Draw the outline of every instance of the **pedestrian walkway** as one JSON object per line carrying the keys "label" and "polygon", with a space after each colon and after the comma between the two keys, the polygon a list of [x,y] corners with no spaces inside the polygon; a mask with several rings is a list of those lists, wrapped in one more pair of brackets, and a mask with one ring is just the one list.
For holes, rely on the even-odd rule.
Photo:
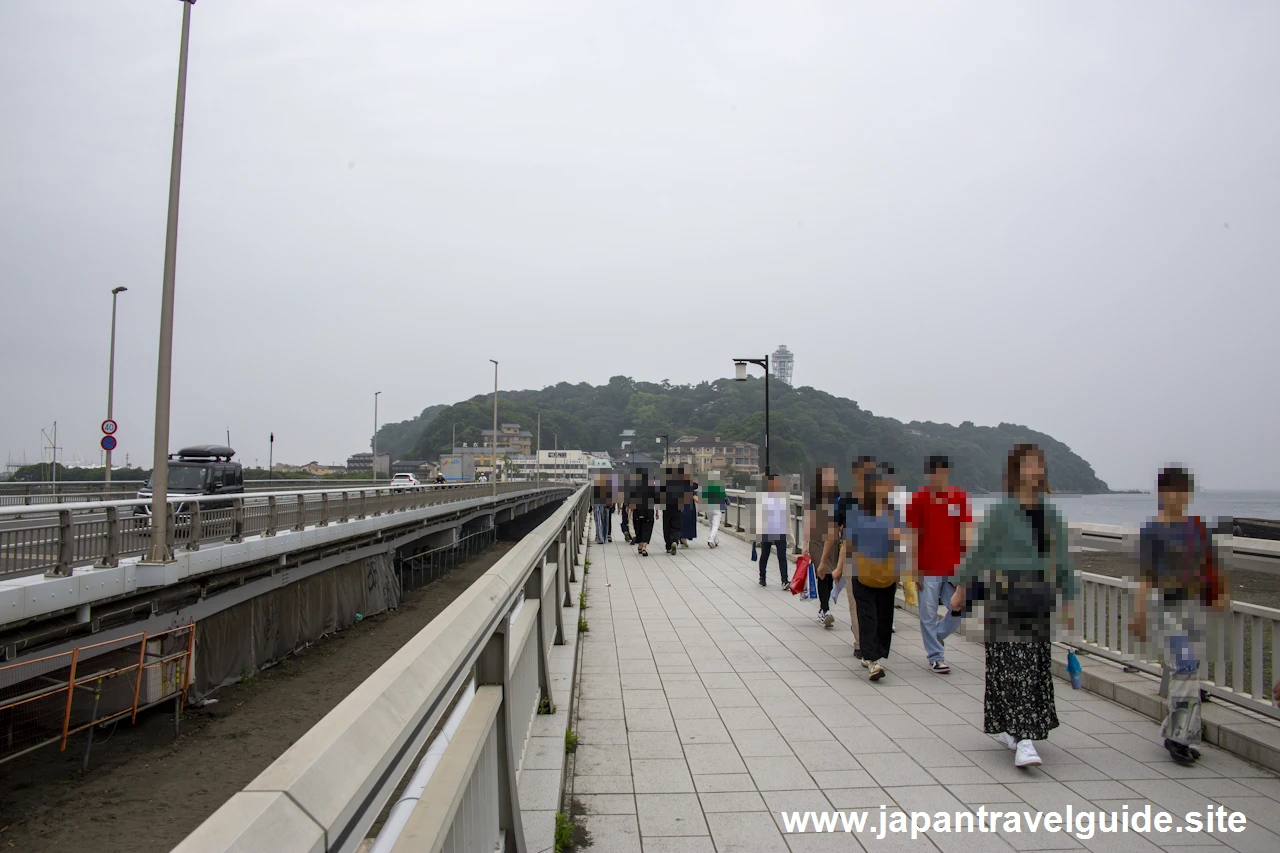
{"label": "pedestrian walkway", "polygon": [[[760,587],[748,544],[724,535],[715,551],[701,541],[673,556],[662,553],[660,535],[648,558],[639,558],[615,531],[617,543],[590,546],[586,621],[576,726],[579,739],[570,790],[594,850],[610,853],[768,853],[774,851],[938,850],[949,853],[1083,849],[1103,853],[1206,852],[1275,853],[1280,850],[1280,777],[1207,745],[1197,766],[1175,766],[1161,745],[1158,724],[1117,704],[1057,682],[1060,725],[1039,748],[1043,766],[1017,770],[1010,751],[982,731],[983,647],[956,637],[948,641],[949,676],[928,671],[915,616],[899,611],[887,678],[874,685],[853,657],[847,610],[841,598],[835,627],[825,630],[816,620],[817,604],[782,591],[771,559],[768,588]],[[1245,833],[1097,833],[1091,838],[1039,831],[902,835],[877,840],[881,806],[906,811],[1058,811],[1137,811],[1148,805],[1178,817],[1219,804],[1248,816]],[[785,833],[782,812],[870,810],[865,833]]]}

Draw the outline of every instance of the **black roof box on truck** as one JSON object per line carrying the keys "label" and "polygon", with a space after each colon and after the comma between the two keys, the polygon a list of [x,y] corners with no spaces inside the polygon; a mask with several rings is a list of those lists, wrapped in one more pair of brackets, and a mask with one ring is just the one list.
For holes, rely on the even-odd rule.
{"label": "black roof box on truck", "polygon": [[221,458],[230,459],[236,452],[228,446],[210,445],[200,445],[183,448],[179,450],[177,456],[183,459],[198,459]]}

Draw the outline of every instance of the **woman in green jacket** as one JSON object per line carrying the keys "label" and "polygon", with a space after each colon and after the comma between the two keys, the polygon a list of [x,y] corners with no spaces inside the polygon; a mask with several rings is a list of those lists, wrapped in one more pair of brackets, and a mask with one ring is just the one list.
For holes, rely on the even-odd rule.
{"label": "woman in green jacket", "polygon": [[1049,731],[1058,726],[1051,668],[1051,618],[1060,594],[1063,600],[1063,616],[1069,626],[1073,624],[1072,604],[1079,588],[1070,564],[1066,523],[1045,496],[1048,491],[1043,452],[1033,444],[1017,444],[1010,453],[1005,474],[1006,498],[986,510],[975,544],[957,571],[952,611],[963,610],[965,602],[964,584],[985,581],[986,681],[984,699],[984,729],[1014,751],[1016,767],[1041,764],[1033,741],[1047,739]]}

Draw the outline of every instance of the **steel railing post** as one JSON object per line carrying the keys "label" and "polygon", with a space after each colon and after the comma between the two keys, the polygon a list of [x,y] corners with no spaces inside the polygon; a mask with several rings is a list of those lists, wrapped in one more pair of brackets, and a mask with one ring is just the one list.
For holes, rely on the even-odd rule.
{"label": "steel railing post", "polygon": [[545,553],[525,585],[525,607],[535,602],[539,605],[536,629],[536,640],[538,644],[538,676],[540,695],[547,699],[554,711],[555,703],[552,695],[549,671],[548,649],[546,625],[542,608],[547,572],[547,561]]}
{"label": "steel railing post", "polygon": [[296,514],[295,523],[293,527],[294,531],[301,531],[305,530],[306,524],[306,518],[305,493],[300,492],[296,496]]}
{"label": "steel railing post", "polygon": [[320,519],[317,525],[321,527],[326,527],[329,523],[329,493],[325,491],[321,493]]}
{"label": "steel railing post", "polygon": [[244,498],[234,498],[232,504],[232,521],[231,534],[227,541],[233,543],[238,543],[243,541],[244,520]]}
{"label": "steel railing post", "polygon": [[509,619],[502,619],[494,634],[490,636],[476,663],[476,686],[500,685],[503,691],[496,722],[498,793],[498,827],[505,832],[507,850],[527,851],[523,830],[515,762],[523,746],[523,731],[518,743],[515,734],[513,700],[515,694],[508,662],[510,636],[508,632]]}
{"label": "steel railing post", "polygon": [[350,518],[350,510],[349,493],[344,489],[341,494],[341,522],[344,523],[348,522]]}
{"label": "steel railing post", "polygon": [[56,564],[45,576],[50,577],[65,577],[71,575],[71,564],[74,552],[74,537],[72,531],[72,519],[70,510],[58,510],[58,530],[56,548]]}
{"label": "steel railing post", "polygon": [[265,536],[274,536],[277,530],[278,514],[277,497],[273,494],[268,497],[268,510],[267,527],[263,534]]}
{"label": "steel railing post", "polygon": [[103,568],[118,566],[118,558],[120,547],[119,507],[106,507],[106,540],[104,553],[97,565]]}
{"label": "steel railing post", "polygon": [[358,518],[363,519],[367,518],[367,490],[361,488],[360,493],[359,511]]}
{"label": "steel railing post", "polygon": [[187,551],[195,551],[199,550],[202,533],[202,526],[203,516],[200,501],[192,501],[189,516],[189,523]]}
{"label": "steel railing post", "polygon": [[172,553],[174,548],[176,533],[176,510],[175,505],[171,502],[166,502],[165,511],[165,515],[167,523],[165,534],[167,553]]}

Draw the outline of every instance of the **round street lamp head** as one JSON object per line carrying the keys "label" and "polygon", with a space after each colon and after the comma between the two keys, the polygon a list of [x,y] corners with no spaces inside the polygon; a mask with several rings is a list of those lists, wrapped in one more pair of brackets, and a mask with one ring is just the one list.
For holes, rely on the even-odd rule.
{"label": "round street lamp head", "polygon": [[114,295],[122,292],[127,291],[128,287],[120,286],[115,288],[110,292]]}
{"label": "round street lamp head", "polygon": [[735,381],[746,381],[747,377],[747,364],[744,362],[735,362]]}

